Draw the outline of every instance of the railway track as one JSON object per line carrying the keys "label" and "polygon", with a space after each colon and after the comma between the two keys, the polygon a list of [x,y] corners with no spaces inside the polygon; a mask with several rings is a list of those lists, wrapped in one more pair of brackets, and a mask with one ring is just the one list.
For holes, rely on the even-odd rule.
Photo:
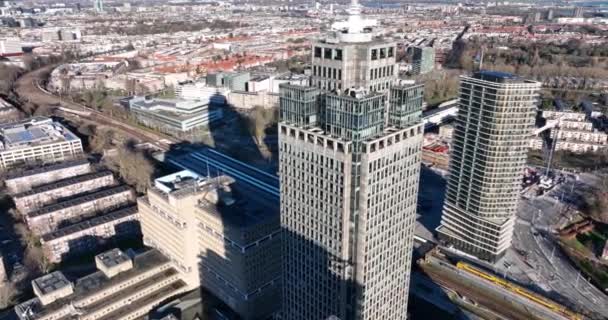
{"label": "railway track", "polygon": [[14,90],[21,101],[26,101],[41,105],[58,104],[65,108],[71,109],[76,111],[86,111],[90,115],[83,115],[82,112],[77,115],[87,120],[112,128],[140,141],[150,143],[155,146],[164,151],[169,150],[171,144],[179,142],[179,140],[173,138],[148,131],[119,121],[89,107],[72,102],[64,100],[49,92],[42,88],[39,84],[43,79],[43,75],[51,71],[55,66],[50,66],[29,72],[23,75],[18,79]]}
{"label": "railway track", "polygon": [[522,312],[518,312],[515,308],[511,307],[511,303],[505,300],[501,301],[492,298],[485,292],[472,286],[468,286],[456,281],[453,281],[447,278],[445,274],[425,269],[426,274],[435,282],[442,286],[457,292],[460,296],[465,296],[470,299],[474,300],[477,304],[489,309],[506,318],[516,320],[544,320],[538,317],[533,317],[530,313]]}

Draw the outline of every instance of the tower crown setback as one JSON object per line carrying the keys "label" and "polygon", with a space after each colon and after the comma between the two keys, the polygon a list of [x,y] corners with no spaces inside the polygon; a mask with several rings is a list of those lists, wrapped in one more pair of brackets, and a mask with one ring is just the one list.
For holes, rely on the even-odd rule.
{"label": "tower crown setback", "polygon": [[368,42],[372,40],[373,36],[372,27],[377,26],[377,21],[370,19],[363,19],[361,16],[361,10],[362,6],[358,3],[358,0],[352,0],[350,6],[347,10],[349,16],[346,21],[335,22],[331,27],[332,32],[327,40],[327,41],[355,43]]}

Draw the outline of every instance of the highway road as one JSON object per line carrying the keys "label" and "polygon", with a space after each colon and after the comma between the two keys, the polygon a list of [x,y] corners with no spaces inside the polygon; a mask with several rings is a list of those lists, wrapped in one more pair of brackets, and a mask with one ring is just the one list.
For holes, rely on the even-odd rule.
{"label": "highway road", "polygon": [[[521,266],[529,279],[544,290],[553,298],[561,302],[570,302],[578,307],[596,314],[596,319],[605,319],[608,315],[608,296],[584,279],[566,256],[562,254],[551,231],[562,221],[567,220],[570,213],[566,205],[553,198],[549,195],[530,199],[521,199],[518,214],[518,220],[515,227],[514,240],[514,247],[527,253],[525,259],[530,266]],[[577,184],[575,180],[569,179],[561,188],[571,189],[570,184]],[[508,262],[513,265],[519,264],[514,259]],[[561,192],[559,188],[554,192]]]}
{"label": "highway road", "polygon": [[170,143],[165,142],[179,142],[176,139],[162,135],[134,126],[125,123],[112,118],[98,111],[83,105],[62,99],[41,88],[39,84],[43,82],[45,75],[56,66],[48,66],[27,73],[23,75],[16,81],[15,92],[21,101],[28,101],[41,106],[52,105],[60,105],[64,107],[78,111],[86,111],[90,113],[88,116],[79,115],[80,117],[98,124],[109,127],[124,133],[133,138],[142,142],[150,143],[162,150],[169,150]]}

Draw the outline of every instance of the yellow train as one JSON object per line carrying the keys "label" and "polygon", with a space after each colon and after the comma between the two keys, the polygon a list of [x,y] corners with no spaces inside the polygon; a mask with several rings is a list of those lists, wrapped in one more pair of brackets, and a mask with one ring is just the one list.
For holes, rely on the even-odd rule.
{"label": "yellow train", "polygon": [[583,320],[584,316],[571,311],[565,307],[550,300],[544,297],[505,280],[505,279],[499,277],[488,273],[463,262],[458,262],[456,265],[458,269],[464,270],[469,273],[489,281],[521,296],[543,306],[572,320]]}

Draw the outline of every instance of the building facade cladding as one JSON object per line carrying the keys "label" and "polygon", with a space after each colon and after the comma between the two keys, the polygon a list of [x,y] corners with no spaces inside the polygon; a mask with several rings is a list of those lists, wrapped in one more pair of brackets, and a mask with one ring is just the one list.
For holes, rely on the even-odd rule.
{"label": "building facade cladding", "polygon": [[49,233],[61,226],[66,224],[79,222],[88,217],[94,216],[102,212],[116,209],[134,200],[134,193],[129,187],[125,185],[106,189],[58,203],[49,205],[37,210],[28,213],[25,218],[27,224],[29,228],[34,234],[41,235]]}
{"label": "building facade cladding", "polygon": [[43,185],[13,196],[13,200],[17,209],[23,214],[39,209],[46,205],[54,202],[60,199],[69,197],[83,192],[89,190],[94,190],[112,185],[116,182],[111,171],[101,171],[82,175],[57,181],[50,184]]}
{"label": "building facade cladding", "polygon": [[312,70],[311,85],[320,89],[330,91],[339,91],[354,87],[362,87],[367,90],[383,92],[388,90],[395,81],[397,72],[395,62],[396,47],[395,43],[376,41],[360,43],[333,43],[325,41],[318,41],[313,45],[312,56]]}
{"label": "building facade cladding", "polygon": [[280,308],[281,286],[281,236],[278,212],[259,222],[254,225],[246,227],[224,222],[220,213],[210,206],[200,206],[196,209],[197,225],[197,236],[199,244],[199,269],[201,284],[224,302],[245,320],[264,319],[268,318],[277,312]]}
{"label": "building facade cladding", "polygon": [[280,224],[278,220],[278,212],[267,219],[250,224],[245,223],[245,217],[235,224],[229,221],[206,198],[212,191],[209,185],[200,188],[167,193],[156,188],[149,190],[148,196],[138,199],[144,244],[156,248],[170,258],[190,288],[204,287],[215,295],[246,320],[266,318],[280,309],[280,263]]}
{"label": "building facade cladding", "polygon": [[283,317],[290,320],[323,319],[330,315],[339,315],[341,319],[346,319],[347,291],[348,287],[346,282],[349,265],[346,258],[349,250],[349,234],[352,157],[351,142],[342,141],[282,123],[279,125],[280,135],[279,156],[280,160],[281,222],[283,229]]}
{"label": "building facade cladding", "polygon": [[73,139],[75,140],[59,141],[54,143],[38,145],[34,145],[26,147],[4,150],[0,150],[0,169],[8,169],[29,163],[44,163],[48,162],[52,163],[76,158],[82,156],[83,152],[82,144],[80,138]]}
{"label": "building facade cladding", "polygon": [[71,177],[77,176],[89,173],[91,172],[90,163],[85,159],[68,161],[28,170],[13,172],[8,173],[5,182],[7,189],[10,194],[16,194],[30,190],[35,187]]}
{"label": "building facade cladding", "polygon": [[[325,98],[323,126],[327,134],[342,137],[348,140],[360,141],[369,137],[380,134],[383,130],[385,126],[386,104],[386,95],[378,93],[359,98],[346,95],[326,94]],[[359,147],[356,144],[355,148]]]}
{"label": "building facade cladding", "polygon": [[[384,93],[350,90],[344,94],[322,91],[318,100],[317,124],[313,126],[308,120],[316,115],[294,115],[298,101],[282,99],[279,128],[279,149],[281,204],[281,223],[283,230],[283,318],[290,320],[321,319],[334,315],[341,319],[406,319],[408,288],[422,141],[422,127],[420,123],[422,87],[393,87],[388,90]],[[301,106],[309,102],[302,99]]]}
{"label": "building facade cladding", "polygon": [[139,122],[149,127],[157,128],[164,132],[176,132],[178,133],[187,132],[199,127],[205,126],[214,121],[221,119],[222,115],[221,109],[209,109],[208,102],[189,100],[165,100],[161,99],[153,100],[146,99],[145,97],[135,97],[129,101],[129,109],[135,116]]}
{"label": "building facade cladding", "polygon": [[441,239],[464,251],[483,259],[492,261],[502,256],[511,243],[516,208],[521,185],[520,181],[526,160],[529,136],[533,127],[540,83],[523,80],[509,74],[482,71],[471,77],[461,77],[460,96],[460,104],[454,132],[450,164],[450,174],[441,224],[437,231]]}
{"label": "building facade cladding", "polygon": [[43,163],[52,163],[78,157],[83,154],[82,144],[80,139],[61,124],[49,118],[41,117],[34,117],[19,122],[0,124],[0,169],[7,169],[30,163],[40,164]]}
{"label": "building facade cladding", "polygon": [[200,281],[197,268],[198,258],[198,249],[196,245],[196,221],[192,210],[202,195],[177,198],[168,196],[158,189],[149,189],[146,197],[138,198],[138,204],[140,215],[140,220],[144,242],[148,246],[156,248],[171,260],[183,276],[189,287],[193,289],[199,286]]}
{"label": "building facade cladding", "polygon": [[414,84],[416,85],[404,86],[396,86],[391,88],[389,96],[389,104],[390,106],[388,114],[388,121],[389,125],[400,127],[406,127],[412,125],[422,116],[423,96],[424,84]]}
{"label": "building facade cladding", "polygon": [[307,124],[312,126],[317,125],[318,121],[317,116],[319,113],[319,108],[320,90],[316,88],[287,84],[281,84],[279,102],[281,106],[280,111],[279,110],[281,119],[295,123]]}
{"label": "building facade cladding", "polygon": [[57,230],[42,236],[41,243],[45,257],[52,263],[58,263],[66,258],[93,251],[100,245],[107,243],[105,242],[130,238],[131,239],[138,238],[141,234],[138,221],[138,212],[136,206],[131,206],[98,216],[88,220],[63,228]]}

